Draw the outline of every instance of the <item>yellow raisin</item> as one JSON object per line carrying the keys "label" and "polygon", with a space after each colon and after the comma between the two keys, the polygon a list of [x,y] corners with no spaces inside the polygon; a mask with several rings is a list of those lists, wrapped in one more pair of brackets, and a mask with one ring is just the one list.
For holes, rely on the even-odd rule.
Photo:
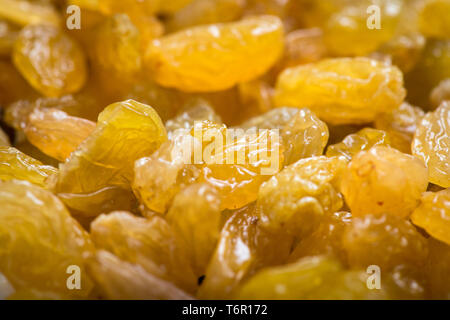
{"label": "yellow raisin", "polygon": [[86,81],[87,73],[87,68],[84,54],[78,44],[68,36],[61,31],[54,27],[45,25],[31,25],[23,28],[14,46],[13,55],[13,60],[15,65],[21,73],[34,88],[43,94],[50,97],[56,97],[79,91]]}
{"label": "yellow raisin", "polygon": [[450,0],[425,0],[422,8],[421,9],[419,18],[420,30],[425,36],[433,38],[448,38],[450,33]]}
{"label": "yellow raisin", "polygon": [[285,168],[260,187],[257,204],[261,211],[262,225],[270,230],[282,230],[287,233],[298,236],[307,235],[316,230],[325,213],[332,213],[340,209],[343,205],[342,197],[337,190],[341,175],[346,167],[347,163],[346,159],[341,157],[328,158],[323,156],[303,159]]}
{"label": "yellow raisin", "polygon": [[29,116],[25,129],[25,133],[28,140],[46,154],[64,162],[70,155],[95,129],[95,123],[85,119],[70,116],[65,112],[55,109],[35,109]]}
{"label": "yellow raisin", "polygon": [[163,300],[189,300],[193,299],[192,297],[171,283],[159,278],[152,274],[147,272],[141,266],[127,262],[108,252],[103,250],[98,250],[93,258],[88,261],[88,267],[89,273],[95,281],[101,292],[106,298],[116,300],[152,300],[156,299]]}
{"label": "yellow raisin", "polygon": [[194,26],[207,24],[231,22],[239,19],[243,13],[246,0],[194,0],[182,9],[174,13],[174,15],[168,20],[168,29],[171,31],[175,31]]}
{"label": "yellow raisin", "polygon": [[[86,272],[84,259],[93,249],[89,235],[70,215],[62,203],[50,192],[26,182],[14,181],[0,182],[0,205],[2,209],[0,215],[0,270],[11,282],[16,289],[25,288],[34,288],[44,291],[51,291],[65,295],[82,298],[88,295],[93,285]],[[80,270],[82,285],[81,290],[67,291],[67,272],[71,266],[77,266]]]}
{"label": "yellow raisin", "polygon": [[167,281],[172,282],[181,287],[189,291],[193,291],[196,285],[196,279],[189,265],[187,254],[179,244],[177,235],[168,223],[162,218],[156,215],[148,219],[134,216],[127,212],[114,212],[107,215],[101,215],[95,219],[91,226],[92,239],[97,248],[107,250],[116,255],[123,260],[140,265],[148,272]]}
{"label": "yellow raisin", "polygon": [[412,213],[411,219],[414,224],[426,230],[430,235],[439,240],[448,244],[450,244],[449,229],[450,231],[450,189],[446,189],[435,193],[429,192],[424,194],[421,199],[421,205]]}
{"label": "yellow raisin", "polygon": [[351,267],[359,267],[365,269],[372,265],[380,266],[381,270],[388,271],[392,270],[395,266],[403,264],[420,268],[424,266],[428,253],[428,249],[426,240],[416,229],[410,222],[401,217],[390,214],[372,215],[370,214],[363,217],[355,217],[345,231],[342,241],[342,246],[347,254],[348,262]]}
{"label": "yellow raisin", "polygon": [[30,157],[13,147],[0,147],[0,180],[10,180],[15,179],[20,180],[24,180],[42,187],[47,185],[46,181],[50,176],[54,175],[58,172],[57,169],[51,166],[44,165],[39,161]]}
{"label": "yellow raisin", "polygon": [[411,105],[405,102],[399,108],[394,110],[390,113],[382,114],[377,117],[374,124],[377,129],[382,130],[389,134],[391,142],[391,146],[405,153],[411,154],[411,145],[415,131],[425,114],[422,109]]}
{"label": "yellow raisin", "polygon": [[198,292],[198,297],[202,299],[219,299],[230,298],[238,288],[241,283],[258,270],[264,267],[281,264],[287,259],[292,243],[292,237],[289,236],[282,232],[276,233],[271,233],[261,227],[256,206],[254,203],[234,212],[226,222],[222,230],[218,244],[207,268],[204,280]]}
{"label": "yellow raisin", "polygon": [[47,3],[34,1],[32,2],[25,0],[2,0],[0,3],[0,16],[20,25],[37,24],[48,24],[56,26],[60,25],[62,19],[54,7]]}
{"label": "yellow raisin", "polygon": [[[232,87],[238,83],[248,81],[258,77],[270,68],[281,55],[283,47],[283,27],[281,21],[275,16],[260,16],[243,20],[239,22],[195,27],[166,36],[152,42],[147,48],[145,58],[149,71],[156,81],[163,86],[172,87],[189,92],[204,92],[225,90]],[[212,65],[208,63],[213,56],[215,63]]]}
{"label": "yellow raisin", "polygon": [[194,271],[197,277],[204,275],[206,268],[217,243],[219,236],[221,219],[220,202],[217,192],[211,186],[198,184],[189,187],[180,192],[175,198],[167,214],[167,220],[172,226],[177,236],[180,240],[180,245],[182,249],[188,256]]}
{"label": "yellow raisin", "polygon": [[329,146],[327,150],[327,157],[334,157],[343,156],[349,160],[360,151],[368,150],[373,147],[378,146],[385,146],[389,147],[391,143],[391,140],[388,134],[384,131],[370,128],[365,128],[355,133],[351,134],[344,138],[343,142]]}
{"label": "yellow raisin", "polygon": [[88,198],[98,196],[101,190],[106,191],[111,187],[119,188],[130,191],[133,175],[134,161],[146,155],[152,154],[167,139],[165,129],[160,119],[156,113],[150,106],[131,100],[115,103],[105,108],[99,116],[96,128],[88,138],[72,153],[67,161],[60,166],[60,173],[54,184],[54,190],[56,194],[62,195],[66,198],[79,198],[84,196]]}
{"label": "yellow raisin", "polygon": [[[370,4],[369,0],[362,3],[348,6],[337,12],[332,15],[325,25],[324,32],[325,42],[329,51],[335,55],[345,56],[358,55],[363,56],[377,49],[380,45],[393,37],[395,33],[401,10],[402,2],[397,0],[391,1],[380,1],[378,8],[382,17],[382,27],[376,24],[376,19],[368,14],[368,10]],[[374,13],[369,11],[372,15]]]}
{"label": "yellow raisin", "polygon": [[412,153],[427,164],[429,171],[429,181],[442,187],[446,188],[450,187],[450,155],[449,151],[450,143],[450,102],[444,102],[440,107],[433,112],[427,113],[417,128],[412,145]]}
{"label": "yellow raisin", "polygon": [[326,59],[316,63],[287,69],[279,76],[276,87],[275,100],[276,106],[307,107],[323,120],[332,124],[355,124],[373,121],[377,114],[390,111],[400,106],[406,94],[403,84],[402,72],[396,67],[385,65],[379,62],[365,58],[339,58],[337,59]]}
{"label": "yellow raisin", "polygon": [[441,81],[438,86],[435,87],[431,93],[430,98],[432,107],[434,108],[438,108],[444,101],[450,101],[450,78],[447,79],[442,81]]}
{"label": "yellow raisin", "polygon": [[427,169],[422,162],[413,156],[402,153],[395,149],[382,146],[377,146],[367,151],[363,151],[354,156],[347,169],[343,175],[341,185],[341,190],[350,209],[354,217],[368,214],[388,213],[402,217],[408,217],[417,206],[419,202],[422,192],[426,191],[428,183],[428,174]]}

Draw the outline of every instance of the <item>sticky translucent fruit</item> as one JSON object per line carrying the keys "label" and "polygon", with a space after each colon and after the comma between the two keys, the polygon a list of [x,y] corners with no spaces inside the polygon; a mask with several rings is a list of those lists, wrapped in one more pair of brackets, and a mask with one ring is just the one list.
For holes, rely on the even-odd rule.
{"label": "sticky translucent fruit", "polygon": [[204,280],[200,288],[197,296],[202,299],[223,299],[230,298],[242,282],[261,268],[284,263],[291,249],[293,238],[283,232],[275,233],[271,233],[261,227],[261,225],[256,206],[253,203],[245,207],[234,211],[231,216],[226,222],[221,232],[219,241],[207,269]]}
{"label": "sticky translucent fruit", "polygon": [[393,110],[401,105],[406,93],[403,87],[403,77],[401,72],[397,67],[388,65],[366,58],[338,58],[336,59],[328,59],[312,64],[287,69],[279,76],[276,87],[275,100],[276,106],[282,106],[307,107],[323,120],[332,124],[346,124],[372,122],[377,114]]}
{"label": "sticky translucent fruit", "polygon": [[386,299],[386,295],[383,291],[374,293],[375,290],[369,290],[366,285],[367,273],[364,277],[364,272],[358,271],[346,271],[340,263],[334,258],[323,256],[315,256],[302,259],[294,263],[262,270],[245,283],[234,297],[238,299],[253,300],[265,299],[276,300],[321,299]]}
{"label": "sticky translucent fruit", "polygon": [[297,236],[308,235],[316,229],[325,214],[335,212],[343,206],[343,199],[337,190],[341,176],[347,165],[347,160],[342,157],[329,158],[322,156],[303,159],[285,168],[261,186],[258,196],[257,205],[259,206],[262,223],[264,227],[275,232],[279,230]]}
{"label": "sticky translucent fruit", "polygon": [[412,153],[427,164],[429,171],[429,178],[431,182],[445,188],[450,187],[450,106],[450,102],[444,102],[440,107],[433,112],[427,113],[417,128],[412,145]]}
{"label": "sticky translucent fruit", "polygon": [[165,129],[158,115],[150,106],[131,100],[110,104],[99,116],[96,129],[92,133],[70,156],[66,162],[60,166],[60,174],[54,186],[54,191],[65,198],[85,198],[106,197],[101,202],[113,199],[99,193],[103,192],[108,193],[107,189],[112,187],[130,190],[133,177],[134,162],[141,157],[152,154],[167,139]]}
{"label": "sticky translucent fruit", "polygon": [[174,199],[167,215],[167,220],[172,226],[180,242],[181,249],[187,254],[197,278],[204,275],[207,266],[216,246],[219,237],[221,220],[220,199],[215,189],[209,185],[205,184],[194,184],[181,191]]}
{"label": "sticky translucent fruit", "polygon": [[[203,26],[196,27],[166,36],[154,41],[148,46],[145,59],[150,73],[159,84],[189,92],[195,91],[199,92],[218,91],[228,89],[241,82],[249,81],[261,75],[271,67],[281,55],[283,47],[283,27],[281,21],[275,16],[259,16],[232,23]],[[210,64],[211,59],[215,60],[215,64]]]}
{"label": "sticky translucent fruit", "polygon": [[450,77],[450,39],[446,40],[439,40],[429,38],[419,60],[414,69],[409,72],[405,75],[405,85],[408,92],[408,101],[413,104],[421,107],[430,109],[431,107],[429,99],[430,92],[442,81]]}
{"label": "sticky translucent fruit", "polygon": [[[245,110],[241,114],[242,119],[247,119],[250,117],[258,116],[260,113],[269,111],[269,110],[273,109],[273,94],[274,90],[268,80],[264,76],[259,78],[249,81],[238,84],[237,88],[239,96],[239,101],[242,106],[245,106]],[[237,118],[238,121],[235,123],[239,123],[240,118]]]}
{"label": "sticky translucent fruit", "polygon": [[[162,213],[166,211],[175,194],[181,189],[195,182],[206,183],[214,187],[219,192],[222,209],[236,209],[256,200],[258,190],[261,184],[282,168],[283,164],[283,148],[279,137],[276,132],[265,130],[248,132],[242,131],[232,131],[221,125],[206,120],[201,122],[196,122],[191,131],[179,136],[176,140],[162,146],[152,157],[140,159],[136,163],[135,170],[134,191],[149,209]],[[165,172],[164,176],[160,172]]]}
{"label": "sticky translucent fruit", "polygon": [[378,115],[374,124],[377,129],[386,131],[390,138],[391,146],[405,153],[411,153],[411,144],[417,127],[425,114],[421,108],[413,106],[405,102],[398,108],[389,113]]}
{"label": "sticky translucent fruit", "polygon": [[24,0],[2,0],[0,3],[0,16],[20,25],[37,24],[49,24],[55,26],[59,26],[61,22],[60,14],[55,10],[53,6],[48,3],[34,1],[32,2]]}
{"label": "sticky translucent fruit", "polygon": [[328,157],[339,156],[343,156],[349,160],[360,151],[368,150],[375,146],[391,146],[391,141],[390,136],[384,131],[371,128],[364,128],[356,133],[346,136],[343,141],[337,144],[331,145],[327,148],[326,154]]}
{"label": "sticky translucent fruit", "polygon": [[450,0],[427,0],[421,9],[419,17],[419,22],[420,30],[425,36],[435,38],[449,38],[450,30]]}
{"label": "sticky translucent fruit", "polygon": [[101,215],[95,219],[91,226],[92,239],[97,248],[107,250],[118,256],[119,258],[129,262],[141,265],[146,271],[158,277],[174,283],[188,290],[193,291],[197,283],[197,279],[193,274],[189,264],[186,253],[179,245],[177,241],[176,235],[169,224],[162,218],[156,215],[148,218],[137,217],[127,212],[114,212],[107,215]]}
{"label": "sticky translucent fruit", "polygon": [[417,32],[407,32],[398,34],[384,44],[375,52],[371,56],[380,56],[385,58],[393,64],[399,67],[402,72],[407,73],[413,69],[419,60],[426,43],[426,38],[421,34]]}
{"label": "sticky translucent fruit", "polygon": [[302,239],[292,252],[289,258],[288,262],[294,262],[304,257],[322,255],[328,255],[337,257],[340,261],[345,262],[346,260],[346,254],[341,245],[342,239],[346,228],[351,222],[351,213],[343,211],[341,212],[337,212],[330,214],[326,214],[319,227],[309,236]]}
{"label": "sticky translucent fruit", "polygon": [[423,195],[420,206],[413,212],[411,219],[414,224],[426,230],[430,235],[439,240],[448,244],[450,244],[450,193],[450,189],[446,189],[435,193],[428,192]]}
{"label": "sticky translucent fruit", "polygon": [[30,157],[13,147],[0,147],[0,180],[6,181],[14,179],[19,180],[24,180],[42,187],[47,185],[46,181],[50,176],[54,175],[58,172],[57,169],[51,166],[44,165],[39,161]]}
{"label": "sticky translucent fruit", "polygon": [[14,46],[13,55],[13,60],[15,65],[31,86],[46,96],[52,97],[56,97],[75,92],[79,90],[84,84],[87,76],[85,56],[78,44],[59,29],[48,25],[31,25],[23,28]]}
{"label": "sticky translucent fruit", "polygon": [[293,163],[300,159],[322,155],[329,138],[329,133],[327,125],[323,122],[312,112],[306,108],[301,108],[298,112],[281,130],[281,134],[285,151],[285,164],[288,165]]}
{"label": "sticky translucent fruit", "polygon": [[[383,43],[387,41],[394,36],[401,11],[401,1],[395,0],[375,7],[371,6],[368,2],[345,7],[345,8],[333,14],[325,25],[324,30],[325,42],[329,51],[335,55],[345,56],[358,55],[363,56],[375,50]],[[382,18],[382,26],[378,18],[381,14]]]}
{"label": "sticky translucent fruit", "polygon": [[139,265],[133,264],[120,259],[116,256],[104,250],[98,250],[92,258],[88,262],[88,267],[89,273],[94,280],[100,291],[106,298],[116,300],[152,300],[156,299],[161,300],[189,300],[193,298],[183,291],[171,283],[155,276],[147,271]]}
{"label": "sticky translucent fruit", "polygon": [[411,223],[402,217],[391,214],[370,215],[370,214],[363,217],[357,217],[353,218],[351,224],[347,227],[342,240],[342,245],[347,254],[349,266],[358,267],[365,269],[372,264],[378,266],[383,270],[388,271],[393,269],[397,265],[405,264],[410,266],[421,267],[424,265],[428,253],[426,240]]}
{"label": "sticky translucent fruit", "polygon": [[141,67],[140,42],[140,34],[137,28],[126,14],[115,14],[104,21],[96,30],[96,38],[93,45],[93,59],[103,72],[109,72],[116,76],[127,77],[131,77],[137,73]]}
{"label": "sticky translucent fruit", "polygon": [[194,26],[201,25],[230,22],[237,20],[242,16],[246,2],[245,0],[195,0],[180,10],[174,13],[174,15],[168,20],[168,30],[173,31],[180,30]]}
{"label": "sticky translucent fruit", "polygon": [[[2,209],[0,213],[0,270],[8,279],[17,290],[23,288],[35,288],[39,290],[59,293],[74,298],[87,297],[93,286],[86,272],[84,260],[93,249],[89,236],[71,216],[59,199],[48,191],[28,183],[14,180],[0,183],[0,205]],[[68,273],[73,274],[77,271],[81,282],[81,290],[68,290],[68,286],[73,284],[68,277]]]}
{"label": "sticky translucent fruit", "polygon": [[401,217],[408,217],[417,206],[419,202],[422,192],[425,192],[428,184],[428,172],[422,161],[410,155],[405,154],[393,148],[379,146],[373,148],[368,151],[363,151],[354,156],[347,169],[342,176],[341,189],[347,203],[351,210],[353,216],[361,216],[367,214],[387,213]]}
{"label": "sticky translucent fruit", "polygon": [[434,88],[430,95],[431,105],[435,108],[439,107],[444,101],[450,101],[450,78],[447,79],[442,81],[441,81],[438,86]]}
{"label": "sticky translucent fruit", "polygon": [[284,68],[293,67],[309,63],[313,63],[318,61],[326,56],[327,50],[324,41],[323,31],[319,28],[311,28],[309,29],[301,29],[295,30],[287,34],[285,38],[285,48],[284,55],[281,61],[277,64],[277,68],[282,71]]}
{"label": "sticky translucent fruit", "polygon": [[70,155],[93,131],[96,125],[94,122],[84,119],[70,116],[63,111],[55,109],[35,109],[29,116],[25,129],[25,133],[28,140],[35,146],[39,148],[42,152],[63,162],[67,159]]}
{"label": "sticky translucent fruit", "polygon": [[194,125],[196,121],[208,120],[219,124],[223,122],[220,117],[214,110],[206,100],[200,99],[193,99],[187,103],[183,110],[174,118],[166,122],[165,126],[170,139],[171,138],[177,135],[177,132],[180,133],[180,129],[190,130]]}
{"label": "sticky translucent fruit", "polygon": [[253,128],[262,129],[276,129],[280,130],[282,140],[284,148],[285,165],[291,164],[300,159],[309,157],[322,155],[325,147],[328,141],[329,134],[327,125],[315,116],[316,115],[306,108],[301,109],[284,107],[286,108],[277,108],[261,115],[250,119],[239,126],[240,128],[247,129]]}
{"label": "sticky translucent fruit", "polygon": [[428,297],[432,299],[450,299],[450,279],[448,276],[448,266],[450,262],[450,246],[447,244],[430,237],[429,242],[429,255],[427,260],[426,273],[428,277],[429,286],[428,287]]}

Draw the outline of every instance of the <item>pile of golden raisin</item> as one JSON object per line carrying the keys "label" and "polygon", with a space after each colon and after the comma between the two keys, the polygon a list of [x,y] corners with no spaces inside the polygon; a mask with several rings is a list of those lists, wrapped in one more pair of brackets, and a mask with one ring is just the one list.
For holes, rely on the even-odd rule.
{"label": "pile of golden raisin", "polygon": [[[450,299],[450,0],[0,0],[0,186],[0,298],[24,299]],[[203,153],[211,146],[198,137],[200,131],[228,142],[213,156],[225,158],[240,150],[244,156],[242,162],[186,161],[195,158],[194,149]],[[254,138],[229,142],[225,138],[231,129],[254,130]],[[369,270],[378,270],[380,285],[372,287]],[[255,156],[271,153],[270,161],[251,161]],[[263,174],[275,161],[279,164],[274,172]],[[276,139],[265,128],[280,133]],[[186,151],[186,141],[197,147]]]}

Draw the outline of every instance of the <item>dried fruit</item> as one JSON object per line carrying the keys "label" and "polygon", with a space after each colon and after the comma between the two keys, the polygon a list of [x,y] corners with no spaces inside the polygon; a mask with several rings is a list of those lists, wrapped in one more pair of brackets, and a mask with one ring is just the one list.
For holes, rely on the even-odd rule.
{"label": "dried fruit", "polygon": [[0,180],[8,181],[13,179],[22,180],[44,187],[47,185],[46,180],[52,175],[57,174],[57,169],[50,166],[44,165],[39,161],[32,158],[12,147],[0,147]]}
{"label": "dried fruit", "polygon": [[429,96],[432,90],[442,81],[450,77],[450,40],[444,40],[428,39],[420,59],[414,69],[405,75],[405,84],[408,94],[408,102],[423,108],[430,108]]}
{"label": "dried fruit", "polygon": [[390,137],[385,131],[369,128],[364,128],[356,133],[348,135],[343,141],[337,144],[332,145],[328,146],[326,154],[329,157],[338,156],[342,156],[350,160],[351,160],[354,155],[361,151],[369,150],[371,148],[375,146],[391,146],[391,141]]}
{"label": "dried fruit", "polygon": [[347,212],[338,212],[326,215],[318,228],[309,236],[300,240],[300,241],[289,257],[288,262],[295,262],[301,258],[309,256],[328,255],[332,255],[339,258],[340,261],[345,262],[346,260],[346,254],[342,247],[342,238],[347,227],[351,222],[351,213]]}
{"label": "dried fruit", "polygon": [[425,192],[428,184],[428,174],[427,169],[421,161],[414,157],[400,152],[392,148],[379,146],[373,148],[368,151],[363,151],[354,156],[347,169],[343,175],[341,185],[341,190],[350,209],[353,216],[361,216],[367,214],[387,213],[407,218],[418,205],[422,192]]}
{"label": "dried fruit", "polygon": [[193,1],[173,15],[168,22],[168,28],[170,31],[174,31],[199,25],[230,22],[237,20],[242,16],[246,0],[193,0]]}
{"label": "dried fruit", "polygon": [[450,262],[450,247],[449,245],[431,238],[428,240],[429,246],[429,254],[427,262],[426,271],[429,283],[428,298],[435,299],[450,299],[450,283],[448,275],[448,266]]}
{"label": "dried fruit", "polygon": [[196,279],[190,267],[185,250],[179,245],[177,237],[170,225],[162,217],[154,216],[148,219],[134,216],[126,212],[114,212],[107,215],[101,215],[92,223],[91,228],[92,239],[97,248],[107,250],[118,256],[121,259],[141,266],[149,273],[167,281],[173,282],[180,287],[192,292],[196,286]]}
{"label": "dried fruit", "polygon": [[445,39],[449,37],[450,31],[450,0],[427,0],[421,9],[419,18],[420,30],[425,36],[435,38],[441,38]]}
{"label": "dried fruit", "polygon": [[126,14],[116,14],[106,19],[96,30],[96,37],[93,42],[92,55],[93,60],[100,71],[105,73],[110,77],[125,78],[130,81],[128,78],[135,77],[141,68],[140,42],[141,40],[139,31]]}
{"label": "dried fruit", "polygon": [[391,146],[405,153],[411,153],[411,145],[415,131],[425,114],[422,109],[413,106],[407,103],[403,103],[399,108],[392,111],[392,113],[382,114],[377,117],[374,124],[377,129],[382,130],[389,134]]}
{"label": "dried fruit", "polygon": [[[113,187],[129,190],[133,176],[134,161],[146,155],[152,154],[167,139],[165,129],[159,117],[151,107],[132,100],[123,101],[106,107],[99,117],[96,129],[92,133],[71,155],[67,161],[60,166],[60,173],[54,187],[55,193],[66,198],[78,198],[82,196],[88,199],[98,197],[101,191]],[[102,202],[112,199],[107,196],[99,201]]]}
{"label": "dried fruit", "polygon": [[418,268],[423,267],[427,257],[428,251],[426,239],[420,234],[410,222],[399,216],[390,214],[374,215],[369,214],[363,217],[357,217],[353,218],[351,223],[346,229],[342,241],[342,245],[347,254],[349,266],[356,267],[365,269],[372,264],[378,266],[384,271],[390,271],[397,265],[404,264]]}
{"label": "dried fruit", "polygon": [[329,135],[327,125],[316,117],[310,110],[305,108],[301,109],[285,107],[287,108],[277,108],[259,116],[249,120],[238,126],[247,130],[251,128],[264,129],[273,129],[280,130],[282,140],[285,151],[285,165],[291,164],[300,159],[309,157],[322,155],[324,149],[327,143]]}
{"label": "dried fruit", "polygon": [[[89,236],[71,216],[60,201],[50,192],[26,182],[10,181],[0,183],[0,205],[2,209],[0,213],[0,270],[8,279],[16,289],[23,289],[34,288],[44,291],[51,291],[75,298],[87,297],[93,285],[86,273],[84,259],[93,249]],[[75,266],[79,268],[81,279],[81,289],[69,291],[66,285],[68,278],[67,272],[70,266]]]}
{"label": "dried fruit", "polygon": [[450,187],[450,155],[449,151],[450,145],[450,102],[444,102],[440,107],[433,112],[427,113],[417,128],[412,145],[412,153],[427,164],[429,171],[429,181],[442,187],[446,188]]}
{"label": "dried fruit", "polygon": [[243,285],[235,298],[248,300],[257,299],[276,299],[287,300],[310,299],[314,300],[321,299],[385,299],[389,296],[385,290],[375,292],[368,289],[366,283],[366,279],[367,275],[362,271],[346,271],[340,263],[334,259],[327,257],[319,256],[303,258],[297,262],[282,266],[266,269],[258,273]]}
{"label": "dried fruit", "polygon": [[120,299],[124,300],[129,299],[133,300],[150,299],[157,299],[166,300],[170,299],[179,300],[191,300],[193,298],[172,284],[153,275],[145,271],[141,266],[129,263],[122,260],[106,251],[99,250],[95,255],[88,263],[88,269],[90,274],[106,298],[115,300]]}
{"label": "dried fruit", "polygon": [[50,97],[56,97],[75,92],[79,90],[84,84],[87,76],[85,56],[79,45],[60,30],[55,27],[44,25],[31,25],[23,28],[14,46],[13,55],[14,64],[30,84],[34,88],[43,94]]}
{"label": "dried fruit", "polygon": [[37,24],[50,24],[56,26],[60,25],[61,19],[56,10],[51,5],[42,2],[40,3],[36,1],[32,2],[24,0],[2,0],[0,3],[0,16],[20,25]]}
{"label": "dried fruit", "polygon": [[303,159],[285,168],[260,187],[257,204],[261,211],[261,219],[264,227],[275,232],[282,231],[297,236],[305,236],[316,230],[325,213],[334,213],[343,206],[342,198],[337,190],[341,176],[348,162],[343,158],[338,157],[328,158],[323,156]]}
{"label": "dried fruit", "polygon": [[136,194],[150,210],[162,213],[166,211],[175,194],[190,184],[197,182],[210,184],[219,192],[222,209],[237,209],[255,200],[260,185],[281,169],[283,162],[283,151],[279,137],[276,133],[265,130],[247,134],[243,132],[227,132],[226,125],[220,125],[207,120],[200,122],[196,122],[190,133],[178,135],[176,140],[165,144],[151,158],[143,158],[136,162],[135,171],[135,177],[133,186]]}
{"label": "dried fruit", "polygon": [[413,69],[419,60],[426,43],[426,38],[422,34],[415,32],[407,32],[398,34],[389,41],[383,44],[373,55],[380,54],[388,59],[393,64],[399,67],[402,72],[407,73]]}
{"label": "dried fruit", "polygon": [[373,121],[376,115],[384,112],[388,112],[400,106],[405,96],[402,73],[396,67],[388,66],[376,61],[365,58],[342,58],[338,59],[328,59],[312,64],[286,69],[278,78],[275,97],[275,105],[280,106],[307,107],[323,120],[333,124],[340,124],[363,123]]}
{"label": "dried fruit", "polygon": [[195,274],[199,277],[203,275],[216,246],[220,231],[221,216],[220,205],[220,200],[216,190],[208,185],[197,184],[188,187],[180,192],[175,198],[167,214],[167,220],[172,226],[175,233],[180,240],[180,247],[187,255],[193,267]]}
{"label": "dried fruit", "polygon": [[298,29],[287,34],[285,38],[285,49],[283,58],[279,62],[277,66],[280,70],[290,67],[316,62],[323,58],[327,55],[327,49],[324,42],[323,31],[319,28],[311,28],[309,29]]}
{"label": "dried fruit", "polygon": [[165,126],[168,133],[169,137],[176,136],[178,130],[182,129],[189,130],[193,127],[196,121],[208,120],[219,124],[222,122],[219,116],[217,115],[208,102],[202,99],[194,99],[187,104],[182,112],[181,112],[174,118],[166,122]]}
{"label": "dried fruit", "polygon": [[347,6],[331,16],[325,25],[324,30],[325,43],[327,44],[328,50],[335,55],[345,56],[358,55],[363,56],[377,49],[382,43],[386,42],[394,36],[401,11],[402,1],[394,0],[388,1],[380,1],[377,6],[379,15],[382,16],[382,28],[381,22],[377,22],[373,9],[367,1],[363,1],[363,3]]}
{"label": "dried fruit", "polygon": [[95,123],[85,119],[70,116],[65,112],[55,109],[35,109],[29,116],[25,129],[25,133],[28,140],[46,154],[64,162],[70,155],[95,129]]}
{"label": "dried fruit", "polygon": [[450,78],[440,82],[438,86],[434,88],[432,92],[431,93],[430,98],[432,106],[435,108],[439,107],[444,101],[450,101]]}
{"label": "dried fruit", "polygon": [[422,196],[420,206],[412,213],[411,219],[414,224],[426,230],[430,235],[439,240],[448,244],[450,244],[450,239],[449,235],[450,227],[450,189],[446,189],[435,193],[429,191]]}
{"label": "dried fruit", "polygon": [[[218,91],[228,89],[238,83],[248,81],[258,77],[270,68],[280,56],[283,48],[283,27],[281,21],[275,16],[261,16],[243,20],[235,23],[201,26],[186,30],[166,36],[154,41],[148,46],[145,59],[150,73],[159,84],[189,92],[195,91],[200,92]],[[214,56],[214,65],[207,62]]]}
{"label": "dried fruit", "polygon": [[225,224],[222,230],[218,244],[211,259],[202,284],[198,293],[198,297],[205,299],[219,299],[230,298],[238,288],[239,284],[250,276],[256,271],[264,267],[283,263],[289,254],[292,243],[292,238],[284,233],[271,233],[261,227],[257,209],[254,204],[235,211]]}

